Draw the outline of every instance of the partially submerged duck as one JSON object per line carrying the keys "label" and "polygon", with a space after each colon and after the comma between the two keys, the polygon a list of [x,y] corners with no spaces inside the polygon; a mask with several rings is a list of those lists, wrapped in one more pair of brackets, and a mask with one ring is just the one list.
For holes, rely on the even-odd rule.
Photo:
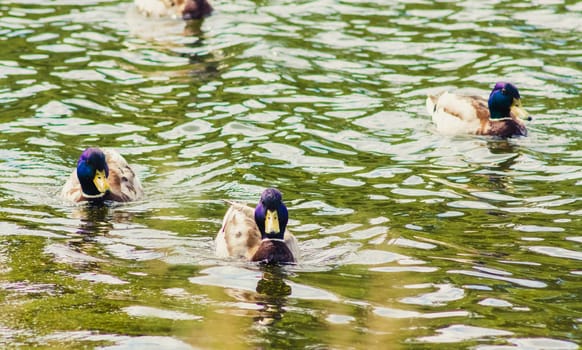
{"label": "partially submerged duck", "polygon": [[219,257],[235,257],[255,262],[274,263],[295,263],[299,255],[298,240],[286,228],[288,220],[288,211],[282,200],[282,193],[273,187],[263,191],[259,203],[255,209],[243,204],[229,202],[230,207],[224,217],[222,226],[215,239],[216,253]]}
{"label": "partially submerged duck", "polygon": [[110,149],[88,148],[81,154],[76,167],[62,189],[61,197],[67,200],[74,202],[89,201],[96,202],[108,200],[110,201],[127,202],[138,200],[143,197],[143,189],[139,180],[127,162],[117,151]]}
{"label": "partially submerged duck", "polygon": [[429,95],[426,101],[427,111],[431,114],[438,131],[447,134],[467,134],[486,135],[502,137],[527,136],[527,130],[523,119],[531,120],[527,112],[523,109],[519,92],[515,85],[505,82],[498,82],[491,92],[488,100],[479,96],[466,96],[448,92],[444,92],[437,95]]}
{"label": "partially submerged duck", "polygon": [[134,0],[135,6],[139,11],[147,16],[156,17],[169,17],[182,18],[186,20],[193,19],[200,19],[209,15],[210,15],[213,9],[207,0]]}

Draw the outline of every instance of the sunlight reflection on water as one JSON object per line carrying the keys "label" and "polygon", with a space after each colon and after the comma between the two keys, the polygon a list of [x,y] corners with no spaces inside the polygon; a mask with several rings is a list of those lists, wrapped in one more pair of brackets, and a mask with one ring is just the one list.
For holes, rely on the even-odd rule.
{"label": "sunlight reflection on water", "polygon": [[[502,349],[575,349],[581,318],[573,312],[580,297],[580,213],[577,189],[581,183],[579,140],[582,113],[580,109],[579,21],[581,6],[567,1],[459,2],[372,2],[317,0],[306,2],[213,1],[215,13],[201,22],[145,18],[128,1],[94,0],[81,3],[65,0],[37,4],[27,0],[5,0],[0,7],[0,131],[3,135],[0,151],[0,288],[3,294],[0,345],[95,347],[106,349],[275,348],[371,348],[381,343],[406,348],[446,343],[455,348]],[[280,187],[290,212],[290,229],[298,236],[302,253],[299,263],[274,272],[262,266],[215,258],[213,241],[226,208],[222,198],[255,204],[263,187]],[[451,89],[486,96],[493,83],[503,79],[516,83],[534,120],[528,124],[529,137],[507,140],[437,134],[425,109],[425,94]],[[96,145],[116,148],[132,163],[145,185],[147,196],[142,202],[101,207],[71,207],[55,197],[84,147]]]}

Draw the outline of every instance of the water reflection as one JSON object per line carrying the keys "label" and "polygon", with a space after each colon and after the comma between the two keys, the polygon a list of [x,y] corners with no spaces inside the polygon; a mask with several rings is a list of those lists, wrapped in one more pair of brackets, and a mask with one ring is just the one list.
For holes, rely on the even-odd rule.
{"label": "water reflection", "polygon": [[[135,37],[145,41],[141,46],[149,55],[155,55],[155,57],[144,57],[144,59],[161,59],[158,53],[147,50],[148,43],[154,43],[169,51],[179,59],[173,60],[169,57],[158,62],[159,64],[176,65],[187,62],[181,59],[187,60],[189,68],[173,72],[175,78],[181,78],[190,76],[197,82],[201,80],[208,81],[216,76],[218,72],[218,63],[223,57],[221,49],[208,50],[205,40],[205,33],[203,29],[204,19],[186,21],[169,18],[144,18],[133,6],[129,6],[126,15],[126,20],[130,33]],[[148,64],[145,60],[140,63]]]}
{"label": "water reflection", "polygon": [[95,203],[89,202],[82,205],[74,207],[71,214],[72,217],[79,220],[80,222],[76,233],[80,235],[82,240],[87,241],[93,240],[95,236],[101,235],[106,236],[113,227],[113,220],[114,218],[111,206],[103,203]]}
{"label": "water reflection", "polygon": [[484,166],[480,173],[484,174],[487,178],[492,190],[500,190],[507,191],[510,193],[514,192],[513,177],[508,175],[512,170],[515,163],[519,158],[520,146],[511,140],[503,140],[487,139],[485,142],[488,149],[491,155],[492,163]]}
{"label": "water reflection", "polygon": [[[67,240],[59,243],[55,242],[46,247],[45,252],[51,254],[55,261],[71,264],[81,268],[91,274],[95,271],[100,271],[100,263],[105,263],[103,251],[129,250],[124,255],[138,254],[133,251],[134,247],[124,249],[119,247],[121,239],[110,233],[121,225],[130,226],[135,213],[125,209],[123,205],[107,202],[85,202],[70,208],[71,217],[77,220],[77,226],[70,230],[76,234],[70,234]],[[81,279],[103,281],[105,280],[86,276]],[[142,255],[148,252],[140,251]],[[109,276],[112,280],[116,277]]]}
{"label": "water reflection", "polygon": [[[381,344],[405,348],[438,346],[500,348],[568,348],[580,330],[580,316],[572,312],[580,299],[580,173],[580,94],[579,21],[581,6],[570,1],[377,2],[313,0],[302,3],[267,1],[216,1],[216,13],[202,21],[154,20],[132,15],[131,1],[92,0],[87,2],[7,0],[0,5],[0,193],[0,278],[4,287],[0,309],[0,345],[17,341],[31,347],[48,344],[39,334],[55,334],[54,347],[113,346],[119,348],[158,346],[165,341],[177,348],[374,348]],[[266,186],[278,186],[289,199],[294,228],[304,248],[301,264],[278,271],[214,258],[212,242],[225,210],[219,199],[246,200]],[[475,137],[446,138],[434,132],[423,104],[427,91],[464,88],[482,94],[501,78],[522,86],[528,107],[537,116],[528,137],[506,141]],[[149,196],[143,202],[119,207],[66,207],[53,197],[83,145],[115,147],[137,164]],[[187,297],[172,299],[160,290],[182,290]],[[546,338],[532,339],[542,327]]]}
{"label": "water reflection", "polygon": [[292,289],[290,285],[285,282],[286,273],[284,269],[278,266],[269,265],[263,267],[262,277],[257,284],[256,290],[259,296],[256,304],[262,307],[259,311],[259,315],[254,318],[255,322],[262,325],[269,325],[281,319],[285,311],[288,296],[292,294]]}

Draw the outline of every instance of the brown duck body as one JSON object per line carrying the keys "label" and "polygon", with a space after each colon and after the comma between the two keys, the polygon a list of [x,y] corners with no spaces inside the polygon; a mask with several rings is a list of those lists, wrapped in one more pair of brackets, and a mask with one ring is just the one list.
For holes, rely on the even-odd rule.
{"label": "brown duck body", "polygon": [[[107,164],[109,168],[109,174],[107,178],[109,185],[109,191],[102,196],[99,200],[107,200],[121,202],[127,202],[140,200],[144,194],[142,186],[138,178],[133,170],[124,158],[117,151],[110,149],[101,149],[105,155]],[[91,200],[83,192],[77,174],[76,168],[71,174],[64,186],[61,192],[61,197],[66,200],[73,202],[79,202]]]}
{"label": "brown duck body", "polygon": [[284,240],[272,239],[261,239],[261,234],[254,218],[254,209],[246,205],[229,201],[230,207],[224,217],[222,226],[217,235],[215,240],[216,254],[220,257],[233,257],[255,262],[272,261],[288,263],[296,262],[299,254],[298,242],[294,235],[285,229]]}
{"label": "brown duck body", "polygon": [[445,134],[468,134],[498,136],[498,137],[527,136],[527,131],[526,126],[519,116],[512,113],[506,118],[492,119],[488,105],[488,101],[480,96],[466,96],[448,92],[444,92],[436,95],[428,95],[426,103],[427,107],[427,111],[431,114],[438,131]]}

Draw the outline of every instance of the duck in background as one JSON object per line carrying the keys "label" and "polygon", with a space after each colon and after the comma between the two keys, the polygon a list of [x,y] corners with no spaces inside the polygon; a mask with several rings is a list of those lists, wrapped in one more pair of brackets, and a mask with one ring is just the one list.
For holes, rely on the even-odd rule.
{"label": "duck in background", "polygon": [[156,17],[167,17],[183,18],[185,20],[196,19],[200,19],[210,15],[213,9],[207,0],[134,0],[135,6],[139,11],[147,16]]}
{"label": "duck in background", "polygon": [[298,242],[294,235],[287,230],[288,212],[282,201],[282,193],[276,189],[270,188],[263,191],[258,204],[255,209],[243,204],[228,202],[230,207],[224,217],[222,226],[215,239],[216,255],[223,258],[228,257],[242,258],[248,261],[268,263],[268,264],[277,263],[287,264],[296,262],[299,255]]}
{"label": "duck in background", "polygon": [[500,137],[527,136],[527,130],[523,119],[531,120],[527,112],[523,109],[519,92],[516,86],[507,82],[497,82],[491,92],[488,100],[479,96],[467,96],[449,92],[445,92],[435,95],[429,95],[426,101],[427,111],[431,114],[438,131],[445,134],[466,134],[487,135]]}
{"label": "duck in background", "polygon": [[110,149],[88,148],[81,154],[76,167],[62,189],[61,196],[64,199],[73,202],[80,202],[84,201],[95,202],[109,201],[128,202],[138,200],[143,197],[143,189],[139,180],[127,162],[117,151]]}

